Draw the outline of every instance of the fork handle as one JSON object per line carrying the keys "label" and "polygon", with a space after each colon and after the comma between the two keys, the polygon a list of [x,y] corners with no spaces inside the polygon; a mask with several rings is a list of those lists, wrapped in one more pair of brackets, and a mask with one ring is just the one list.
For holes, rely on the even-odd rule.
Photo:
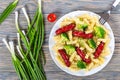
{"label": "fork handle", "polygon": [[120,0],[115,0],[113,4],[113,7],[115,7],[119,4]]}

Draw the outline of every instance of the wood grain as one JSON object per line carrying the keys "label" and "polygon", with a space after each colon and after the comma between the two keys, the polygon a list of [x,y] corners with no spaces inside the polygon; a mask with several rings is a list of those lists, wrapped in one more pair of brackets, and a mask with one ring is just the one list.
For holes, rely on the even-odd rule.
{"label": "wood grain", "polygon": [[[57,14],[58,18],[58,19],[67,13],[76,10],[89,10],[98,13],[102,12],[109,9],[110,7],[110,6],[114,0],[63,0],[43,0],[43,10],[45,22],[45,39],[43,47],[47,62],[45,66],[45,69],[47,77],[48,80],[120,80],[120,63],[119,65],[120,57],[120,4],[118,5],[116,9],[113,10],[110,18],[108,22],[110,25],[113,31],[115,38],[115,50],[112,58],[110,62],[104,69],[97,73],[93,75],[85,77],[78,77],[70,75],[64,72],[56,66],[56,65],[51,58],[48,47],[48,41],[50,32],[54,24],[55,23],[49,23],[46,18],[48,14],[49,13],[54,12]],[[11,62],[11,56],[9,52],[5,46],[2,41],[2,38],[6,38],[7,37],[11,40],[17,39],[16,38],[16,30],[14,22],[14,13],[12,13],[0,26],[0,80],[18,80],[18,78],[14,70],[14,68]],[[21,4],[23,4],[30,3],[27,5],[28,11],[30,16],[33,17],[34,12],[36,8],[36,4],[35,4],[34,0],[20,0],[17,10],[24,5]],[[2,12],[9,3],[13,1],[14,0],[0,0],[0,13]],[[27,26],[26,21],[22,12],[20,14],[20,23],[22,27],[21,27],[22,29],[26,29]]]}

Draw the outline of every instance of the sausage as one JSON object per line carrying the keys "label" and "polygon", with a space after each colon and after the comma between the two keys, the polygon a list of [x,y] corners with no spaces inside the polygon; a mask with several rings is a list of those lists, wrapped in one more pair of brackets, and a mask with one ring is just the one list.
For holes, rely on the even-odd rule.
{"label": "sausage", "polygon": [[64,49],[59,49],[58,51],[60,54],[65,63],[67,67],[70,67],[70,63],[69,58]]}
{"label": "sausage", "polygon": [[90,62],[91,64],[91,59],[90,58],[86,59],[88,58],[85,58],[85,53],[78,47],[76,47],[76,51],[78,55],[82,58],[83,61],[89,64]]}
{"label": "sausage", "polygon": [[96,50],[94,54],[94,58],[98,58],[103,50],[105,43],[101,41]]}
{"label": "sausage", "polygon": [[86,34],[86,33],[82,31],[74,30],[72,33],[73,36],[84,38],[88,39],[93,37],[93,33],[90,33]]}
{"label": "sausage", "polygon": [[57,29],[55,33],[56,33],[56,35],[69,31],[75,28],[76,24],[75,26],[75,23],[71,23],[71,24],[64,26],[61,28]]}

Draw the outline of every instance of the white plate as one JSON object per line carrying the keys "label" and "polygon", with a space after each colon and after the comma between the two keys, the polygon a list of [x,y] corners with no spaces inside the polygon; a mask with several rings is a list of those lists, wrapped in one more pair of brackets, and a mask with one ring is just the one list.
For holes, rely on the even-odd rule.
{"label": "white plate", "polygon": [[104,24],[105,27],[110,30],[110,35],[109,35],[111,40],[110,41],[109,47],[111,51],[109,52],[111,52],[107,57],[106,55],[105,60],[104,64],[103,64],[100,66],[91,70],[86,72],[85,70],[73,71],[72,71],[66,67],[61,66],[60,62],[59,64],[57,60],[56,61],[56,57],[55,53],[52,49],[52,48],[55,43],[55,40],[54,42],[53,38],[55,34],[55,32],[59,27],[62,20],[67,17],[72,17],[79,16],[79,15],[87,13],[91,15],[95,15],[99,17],[100,17],[100,16],[92,12],[88,11],[73,11],[75,12],[71,12],[65,15],[58,20],[53,27],[50,34],[49,39],[49,46],[50,54],[53,60],[59,68],[66,72],[67,73],[72,74],[70,75],[81,76],[86,76],[94,74],[103,69],[108,63],[112,57],[114,50],[115,41],[114,40],[114,36],[112,30],[110,26],[107,22]]}

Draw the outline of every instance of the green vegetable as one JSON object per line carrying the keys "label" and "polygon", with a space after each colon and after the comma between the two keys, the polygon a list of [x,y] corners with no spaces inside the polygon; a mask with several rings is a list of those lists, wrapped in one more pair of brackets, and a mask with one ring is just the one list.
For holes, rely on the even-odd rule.
{"label": "green vegetable", "polygon": [[80,46],[85,47],[85,40],[81,38],[79,38],[79,41],[78,39]]}
{"label": "green vegetable", "polygon": [[82,61],[79,60],[77,63],[77,67],[82,69],[86,68],[86,63]]}
{"label": "green vegetable", "polygon": [[0,24],[13,12],[17,5],[19,0],[15,0],[14,2],[10,3],[2,13],[1,12],[0,19]]}
{"label": "green vegetable", "polygon": [[96,44],[93,39],[89,39],[88,41],[88,45],[92,48],[94,48],[92,49],[96,48]]}
{"label": "green vegetable", "polygon": [[83,21],[83,18],[79,18],[80,21]]}
{"label": "green vegetable", "polygon": [[66,33],[62,33],[61,36],[62,41],[64,42],[69,40],[68,35]]}
{"label": "green vegetable", "polygon": [[28,27],[27,32],[24,31],[19,28],[18,17],[19,15],[17,10],[15,13],[15,22],[18,33],[17,34],[18,41],[18,45],[14,45],[12,41],[8,43],[7,42],[4,38],[3,41],[4,42],[6,46],[9,50],[12,55],[12,62],[16,71],[16,72],[18,75],[20,79],[21,80],[46,80],[46,76],[44,71],[43,64],[45,64],[45,60],[43,51],[42,50],[42,46],[44,39],[44,28],[43,17],[41,9],[41,0],[38,0],[38,8],[35,15],[33,20],[32,21],[31,23],[30,20],[25,9],[26,8],[22,8],[23,12],[24,13],[28,23]]}
{"label": "green vegetable", "polygon": [[95,35],[100,38],[104,38],[105,34],[105,30],[101,27],[98,26],[94,27]]}
{"label": "green vegetable", "polygon": [[89,25],[85,23],[83,24],[81,26],[81,23],[78,27],[78,29],[80,29],[85,30],[88,26]]}
{"label": "green vegetable", "polygon": [[70,55],[75,52],[75,47],[71,45],[65,45],[64,48],[67,54]]}

